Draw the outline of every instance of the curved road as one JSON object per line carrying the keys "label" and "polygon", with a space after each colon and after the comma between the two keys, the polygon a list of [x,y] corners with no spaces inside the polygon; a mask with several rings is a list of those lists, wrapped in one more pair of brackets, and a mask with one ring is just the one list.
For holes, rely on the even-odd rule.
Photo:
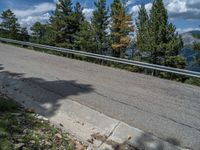
{"label": "curved road", "polygon": [[51,55],[15,47],[3,44],[0,44],[0,61],[1,73],[7,71],[11,73],[20,73],[23,78],[27,78],[29,81],[34,82],[64,97],[68,96],[72,100],[82,104],[111,117],[122,121],[130,125],[155,135],[172,143],[180,146],[197,150],[200,150],[200,88],[195,86],[188,85],[172,81],[165,80],[153,77],[112,68],[101,66],[94,64],[85,62]]}

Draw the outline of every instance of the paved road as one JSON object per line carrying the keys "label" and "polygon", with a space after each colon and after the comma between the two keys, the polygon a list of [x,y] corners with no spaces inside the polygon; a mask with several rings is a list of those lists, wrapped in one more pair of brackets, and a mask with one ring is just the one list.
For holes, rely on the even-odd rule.
{"label": "paved road", "polygon": [[[103,113],[111,117],[122,121],[130,125],[151,133],[170,142],[184,147],[188,147],[193,149],[200,150],[200,88],[193,86],[166,80],[161,79],[117,69],[101,66],[94,64],[65,58],[28,50],[7,45],[0,44],[0,61],[1,73],[7,71],[13,73],[18,73],[23,74],[23,78],[26,78],[33,83],[38,84],[64,97],[65,97]],[[59,105],[55,105],[58,101],[54,103],[55,109],[59,109]]]}

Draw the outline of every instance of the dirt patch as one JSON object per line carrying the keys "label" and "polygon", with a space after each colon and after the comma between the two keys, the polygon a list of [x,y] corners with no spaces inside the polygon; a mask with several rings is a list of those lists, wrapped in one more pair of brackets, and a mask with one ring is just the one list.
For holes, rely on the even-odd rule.
{"label": "dirt patch", "polygon": [[91,135],[92,139],[90,139],[90,143],[92,141],[93,144],[94,140],[96,140],[101,141],[101,142],[109,145],[112,146],[113,150],[140,150],[135,147],[131,145],[130,145],[128,140],[122,143],[118,143],[112,140],[108,140],[108,136],[104,135],[99,134],[101,133],[96,133]]}

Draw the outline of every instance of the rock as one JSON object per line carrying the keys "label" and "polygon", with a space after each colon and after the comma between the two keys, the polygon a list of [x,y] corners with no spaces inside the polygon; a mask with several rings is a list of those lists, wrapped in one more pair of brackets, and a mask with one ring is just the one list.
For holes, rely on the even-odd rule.
{"label": "rock", "polygon": [[51,144],[51,143],[47,141],[46,140],[44,144],[47,146],[50,146]]}
{"label": "rock", "polygon": [[19,143],[14,145],[15,149],[19,149],[23,147],[25,144],[23,143]]}
{"label": "rock", "polygon": [[23,141],[23,139],[19,139],[21,138],[17,139],[17,142],[22,143]]}
{"label": "rock", "polygon": [[90,139],[87,140],[87,141],[92,144],[94,143],[94,139],[92,138]]}
{"label": "rock", "polygon": [[33,144],[37,143],[33,140],[32,139],[29,143]]}
{"label": "rock", "polygon": [[77,141],[75,148],[76,146],[76,150],[84,150],[85,148],[83,145],[78,142]]}
{"label": "rock", "polygon": [[59,138],[60,140],[62,137],[62,135],[58,133],[54,135],[56,136],[55,137]]}
{"label": "rock", "polygon": [[48,121],[49,119],[43,116],[41,116],[37,114],[36,117],[38,119],[45,120],[43,121]]}
{"label": "rock", "polygon": [[128,138],[128,140],[131,140],[132,136],[129,135]]}
{"label": "rock", "polygon": [[29,108],[25,110],[30,113],[34,113],[36,111],[32,108]]}
{"label": "rock", "polygon": [[17,116],[21,116],[23,114],[19,113],[11,113],[11,115]]}

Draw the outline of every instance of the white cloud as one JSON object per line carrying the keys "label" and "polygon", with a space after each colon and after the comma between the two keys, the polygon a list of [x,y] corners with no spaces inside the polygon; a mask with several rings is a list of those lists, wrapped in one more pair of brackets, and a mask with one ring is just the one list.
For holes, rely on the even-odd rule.
{"label": "white cloud", "polygon": [[32,16],[34,15],[46,13],[46,12],[55,10],[56,7],[54,3],[43,3],[36,5],[28,9],[24,10],[13,10],[13,11],[17,17],[21,18],[23,17]]}
{"label": "white cloud", "polygon": [[22,27],[27,27],[29,29],[34,23],[38,21],[42,23],[47,23],[47,22],[49,19],[51,15],[50,16],[50,12],[55,10],[56,6],[55,3],[51,3],[45,2],[46,3],[41,3],[37,5],[35,5],[27,9],[23,10],[19,10],[17,9],[13,10],[13,11],[17,17]]}
{"label": "white cloud", "polygon": [[[132,15],[137,15],[139,11],[139,8],[142,6],[140,5],[136,5],[132,7],[130,11],[132,11],[130,12],[134,14]],[[150,11],[152,7],[152,3],[149,3],[145,4],[145,7],[148,13],[150,13]]]}
{"label": "white cloud", "polygon": [[152,3],[149,3],[145,5],[145,7],[147,11],[147,12],[151,12],[150,11],[152,7]]}
{"label": "white cloud", "polygon": [[133,0],[128,0],[126,3],[126,7],[127,7],[134,4],[136,2]]}
{"label": "white cloud", "polygon": [[183,28],[177,28],[176,30],[179,34],[191,31],[196,30],[200,31],[200,28],[187,28],[181,29]]}
{"label": "white cloud", "polygon": [[90,8],[84,8],[83,11],[83,13],[87,21],[88,20],[89,21],[91,19],[94,9]]}
{"label": "white cloud", "polygon": [[19,24],[20,22],[21,26],[30,28],[34,23],[38,21],[42,23],[47,23],[51,15],[48,13],[46,13],[42,15],[30,16],[29,16],[19,19]]}
{"label": "white cloud", "polygon": [[[164,2],[165,6],[168,11],[171,20],[172,19],[178,18],[191,20],[194,19],[200,19],[200,0],[164,0]],[[131,12],[133,13],[137,13],[139,11],[139,7],[142,5],[134,5],[133,7],[132,5]],[[145,5],[145,7],[147,10],[147,12],[151,12],[150,11],[152,7],[152,3],[149,3]]]}
{"label": "white cloud", "polygon": [[175,18],[190,19],[200,19],[200,0],[165,0],[165,5],[168,11],[171,18]]}

